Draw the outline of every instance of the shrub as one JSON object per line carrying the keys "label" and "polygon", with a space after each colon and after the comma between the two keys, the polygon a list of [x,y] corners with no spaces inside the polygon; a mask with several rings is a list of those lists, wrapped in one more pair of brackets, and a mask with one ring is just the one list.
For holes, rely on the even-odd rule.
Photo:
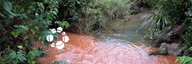
{"label": "shrub", "polygon": [[[97,35],[101,33],[102,32],[106,32],[108,23],[110,23],[114,20],[116,19],[123,18],[126,14],[129,8],[128,3],[131,1],[127,0],[119,0],[121,1],[113,0],[66,0],[61,3],[60,8],[59,16],[60,18],[64,18],[71,22],[69,22],[71,26],[70,30],[74,32],[74,31],[79,33],[93,35]],[[77,29],[74,29],[75,28]]]}
{"label": "shrub", "polygon": [[180,57],[176,60],[179,61],[180,64],[192,64],[192,58],[191,57],[184,56]]}
{"label": "shrub", "polygon": [[149,4],[153,2],[155,2],[158,4],[154,4],[154,14],[147,16],[148,17],[144,20],[147,21],[142,25],[144,26],[148,25],[149,28],[150,26],[150,31],[152,31],[152,33],[157,33],[161,32],[162,34],[162,32],[165,34],[158,37],[156,38],[158,38],[161,37],[160,38],[166,35],[168,34],[166,33],[171,33],[171,31],[174,27],[176,25],[183,25],[184,23],[190,21],[186,19],[189,17],[186,14],[187,11],[188,13],[191,3],[192,5],[191,1],[187,0],[183,1],[185,0],[176,0],[178,1],[172,0],[165,0],[153,1],[143,0],[150,3]]}
{"label": "shrub", "polygon": [[[45,36],[48,34],[51,34],[49,30],[48,31],[48,27],[52,22],[57,21],[59,21],[57,16],[58,10],[59,0],[32,0],[34,1],[28,0],[0,0],[0,33],[2,37],[0,39],[0,50],[1,54],[0,57],[2,62],[0,63],[4,64],[8,63],[12,64],[17,64],[22,63],[27,64],[25,63],[30,63],[34,64],[35,62],[35,58],[40,56],[43,51],[37,50],[32,49],[32,45],[31,47],[32,42],[37,41],[44,41],[45,44],[50,44],[50,42],[46,42],[45,40]],[[61,23],[63,27],[64,27],[68,26],[66,22],[64,20],[63,22],[65,23]]]}
{"label": "shrub", "polygon": [[[191,50],[192,42],[191,37],[192,39],[191,29],[192,25],[191,24],[191,14],[192,6],[191,8],[192,2],[191,0],[157,0],[159,1],[155,0],[154,1],[150,0],[143,0],[146,2],[154,6],[153,8],[155,9],[155,14],[150,15],[147,19],[147,23],[146,21],[143,26],[150,25],[149,27],[153,27],[149,29],[152,30],[150,34],[154,34],[159,35],[154,37],[155,38],[158,40],[163,37],[171,33],[173,34],[174,31],[171,31],[176,27],[174,27],[175,25],[180,26],[184,26],[184,28],[180,28],[183,30],[183,33],[178,35],[175,35],[184,43],[180,43],[183,45],[184,51],[183,55],[187,55],[187,56],[184,56],[178,58],[178,62],[179,61],[184,64],[188,63],[189,64],[191,63],[191,59],[190,57],[186,57],[189,56],[191,56]],[[163,35],[162,35],[158,33],[163,33]],[[153,4],[156,2],[158,4]],[[172,40],[175,40],[173,37]],[[152,35],[153,36],[148,36],[150,37],[154,36]]]}

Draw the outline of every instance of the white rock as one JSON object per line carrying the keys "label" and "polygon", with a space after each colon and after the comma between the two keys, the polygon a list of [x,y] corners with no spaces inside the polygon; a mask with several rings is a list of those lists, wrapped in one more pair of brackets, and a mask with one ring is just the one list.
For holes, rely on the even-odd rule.
{"label": "white rock", "polygon": [[40,14],[36,13],[34,14],[37,16]]}
{"label": "white rock", "polygon": [[64,42],[69,42],[69,37],[67,36],[63,36],[63,38],[62,38]]}
{"label": "white rock", "polygon": [[64,32],[62,32],[63,37],[65,35],[67,34]]}
{"label": "white rock", "polygon": [[54,36],[52,35],[48,35],[47,34],[46,39],[48,42],[52,42],[54,40]]}
{"label": "white rock", "polygon": [[56,48],[59,49],[63,49],[64,47],[64,43],[61,41],[57,41],[56,44]]}
{"label": "white rock", "polygon": [[55,47],[55,43],[53,43],[49,46],[54,47]]}
{"label": "white rock", "polygon": [[58,33],[60,33],[64,30],[63,29],[62,27],[58,27],[57,30]]}
{"label": "white rock", "polygon": [[53,33],[56,33],[56,29],[51,29],[49,30]]}

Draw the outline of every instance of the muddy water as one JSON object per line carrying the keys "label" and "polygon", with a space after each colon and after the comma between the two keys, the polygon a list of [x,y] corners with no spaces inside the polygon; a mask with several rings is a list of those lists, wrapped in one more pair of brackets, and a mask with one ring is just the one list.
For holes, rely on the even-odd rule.
{"label": "muddy water", "polygon": [[[148,51],[154,50],[156,49],[151,49],[147,47],[140,47],[132,44],[128,41],[124,40],[110,38],[104,39],[100,41],[99,41],[92,37],[81,35],[70,33],[68,33],[68,36],[71,38],[69,42],[65,44],[65,48],[61,50],[47,46],[42,45],[42,43],[34,43],[34,46],[42,46],[48,51],[50,55],[46,57],[39,58],[38,61],[41,64],[47,64],[54,61],[61,61],[65,60],[71,64],[176,64],[175,61],[176,57],[172,55],[162,56],[150,56],[148,55]],[[60,38],[59,40],[61,40]]]}
{"label": "muddy water", "polygon": [[[116,23],[112,28],[118,31],[111,36],[107,36],[104,38],[98,40],[98,39],[93,37],[82,35],[71,33],[67,33],[70,39],[68,43],[65,44],[65,48],[60,50],[52,47],[50,46],[45,46],[41,43],[36,42],[35,44],[34,42],[34,46],[42,46],[48,51],[50,55],[46,57],[39,58],[37,61],[40,63],[38,64],[46,64],[50,63],[54,61],[62,61],[64,60],[70,63],[71,64],[177,64],[175,61],[177,57],[172,55],[168,55],[164,56],[161,55],[157,56],[150,56],[148,55],[150,51],[154,51],[159,49],[155,48],[148,47],[146,44],[135,45],[133,43],[137,42],[142,43],[144,39],[143,38],[143,33],[139,33],[137,34],[135,33],[138,28],[140,23],[141,23],[139,19],[143,14],[138,14],[140,15],[132,16],[131,17],[130,21],[121,23]],[[60,39],[59,39],[56,41],[62,40],[62,35],[60,35]]]}

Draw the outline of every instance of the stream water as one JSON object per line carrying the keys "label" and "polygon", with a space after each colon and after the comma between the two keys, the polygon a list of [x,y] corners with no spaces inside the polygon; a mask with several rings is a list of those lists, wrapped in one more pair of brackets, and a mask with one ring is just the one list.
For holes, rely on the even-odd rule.
{"label": "stream water", "polygon": [[[138,45],[132,44],[136,42],[141,42],[144,40],[142,36],[144,35],[142,33],[138,34],[135,33],[135,32],[139,26],[137,25],[141,22],[131,21],[130,22],[124,23],[122,24],[126,24],[126,28],[122,28],[122,29],[115,33],[111,36],[106,37],[101,39],[98,39],[94,37],[83,35],[76,34],[72,33],[67,33],[70,39],[68,43],[65,44],[65,48],[63,49],[57,49],[50,46],[45,46],[41,43],[37,43],[39,42],[34,43],[34,46],[42,46],[49,52],[49,56],[37,59],[38,63],[43,64],[47,64],[54,61],[66,61],[70,63],[68,64],[177,64],[175,61],[177,57],[173,55],[169,55],[163,56],[164,55],[150,56],[148,55],[150,51],[154,51],[158,49],[156,48],[149,47],[145,44],[142,44]],[[56,41],[62,40],[62,35],[59,35],[60,38]]]}

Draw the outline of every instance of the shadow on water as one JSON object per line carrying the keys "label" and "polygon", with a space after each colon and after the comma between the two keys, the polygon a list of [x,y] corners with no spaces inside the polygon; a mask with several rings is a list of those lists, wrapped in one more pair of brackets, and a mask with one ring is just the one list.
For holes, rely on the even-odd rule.
{"label": "shadow on water", "polygon": [[[122,28],[112,36],[101,39],[99,39],[89,36],[82,35],[71,33],[67,33],[70,39],[68,43],[65,44],[65,48],[60,50],[55,48],[53,48],[50,46],[45,46],[41,43],[36,42],[35,44],[34,42],[34,46],[42,46],[48,51],[50,55],[46,57],[39,58],[37,61],[41,64],[47,64],[54,61],[62,61],[64,60],[70,63],[71,64],[177,64],[175,61],[177,57],[172,55],[160,56],[162,55],[156,56],[149,56],[148,53],[149,51],[153,51],[157,50],[156,48],[152,48],[145,46],[137,46],[131,43],[132,42],[142,42],[143,40],[143,33],[137,34],[135,32],[139,26],[137,24],[141,22],[138,22],[138,16],[135,16],[135,20],[136,18],[137,20],[128,22],[127,23],[123,23],[125,27]],[[61,35],[60,35],[60,38],[63,36]],[[61,40],[61,39],[56,40],[58,41]]]}

